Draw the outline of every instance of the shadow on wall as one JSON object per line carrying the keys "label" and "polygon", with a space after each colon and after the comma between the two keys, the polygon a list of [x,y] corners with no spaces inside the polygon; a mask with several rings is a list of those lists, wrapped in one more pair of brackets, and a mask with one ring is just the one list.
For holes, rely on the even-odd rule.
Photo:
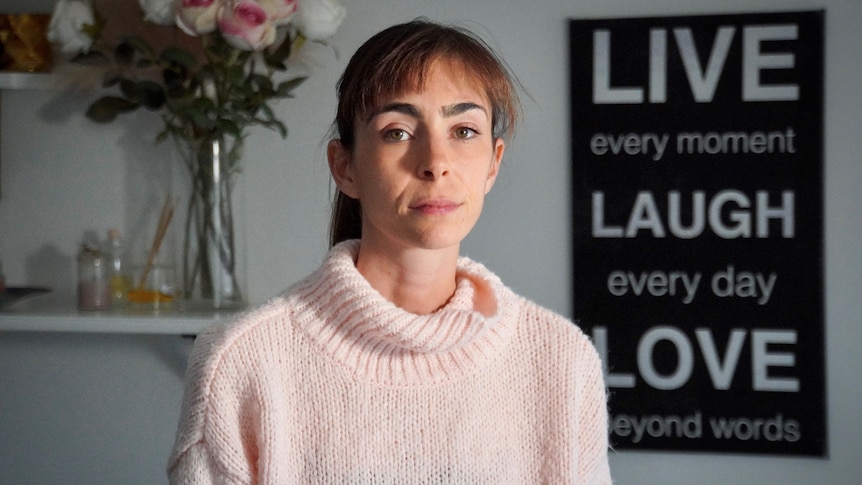
{"label": "shadow on wall", "polygon": [[186,370],[195,340],[193,336],[183,336],[181,339],[176,337],[168,339],[161,337],[152,337],[147,340],[150,353],[151,353],[169,370],[181,381],[185,379]]}
{"label": "shadow on wall", "polygon": [[165,237],[160,256],[162,262],[176,264],[182,240],[190,185],[183,160],[173,140],[168,139],[161,143],[156,143],[156,136],[163,127],[159,117],[152,113],[143,111],[133,114],[118,142],[125,155],[125,179],[123,186],[125,228],[120,228],[126,250],[131,252],[133,261],[148,252],[156,234],[162,207],[169,198],[173,200],[175,213]]}
{"label": "shadow on wall", "polygon": [[[112,195],[119,198],[113,203],[124,208],[120,218],[107,221],[105,227],[96,227],[97,241],[106,245],[106,234],[109,229],[119,229],[127,264],[145,259],[154,239],[162,207],[170,195],[175,201],[175,217],[164,240],[163,249],[159,255],[169,258],[164,262],[175,263],[182,240],[182,225],[185,221],[185,211],[190,190],[190,184],[184,163],[173,141],[169,138],[160,143],[156,143],[157,135],[165,128],[159,114],[143,109],[122,115],[112,123],[122,129],[119,139],[109,141],[121,150],[113,162],[122,167],[123,178],[109,188]],[[84,118],[89,105],[98,98],[112,93],[100,87],[100,78],[94,79],[91,70],[72,70],[48,101],[40,109],[40,117],[50,124],[64,124],[75,118]],[[92,121],[86,120],[86,124],[95,125]],[[103,126],[96,126],[96,131]]]}
{"label": "shadow on wall", "polygon": [[48,288],[52,291],[53,297],[59,300],[65,300],[72,301],[75,297],[76,267],[74,257],[63,253],[56,247],[52,245],[44,245],[37,251],[26,258],[26,279],[29,285]]}

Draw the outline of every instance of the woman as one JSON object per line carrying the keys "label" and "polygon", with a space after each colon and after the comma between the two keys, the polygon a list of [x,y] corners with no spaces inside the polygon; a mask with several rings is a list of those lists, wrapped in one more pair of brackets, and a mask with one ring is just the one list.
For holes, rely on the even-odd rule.
{"label": "woman", "polygon": [[333,246],[319,270],[283,294],[228,325],[211,329],[199,338],[190,365],[180,427],[168,471],[175,483],[458,483],[462,484],[609,483],[605,390],[598,355],[584,334],[569,321],[511,292],[484,266],[459,256],[459,244],[478,220],[484,197],[493,185],[518,115],[518,101],[510,75],[487,46],[467,32],[421,20],[388,28],[367,41],[351,59],[340,82],[335,137],[328,146],[329,165],[338,190],[332,228]]}

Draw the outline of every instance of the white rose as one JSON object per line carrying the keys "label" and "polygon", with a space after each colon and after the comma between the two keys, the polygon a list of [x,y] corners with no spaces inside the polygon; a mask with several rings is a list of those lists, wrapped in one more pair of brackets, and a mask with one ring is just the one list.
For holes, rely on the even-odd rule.
{"label": "white rose", "polygon": [[297,12],[293,20],[295,27],[308,39],[314,41],[322,41],[333,36],[339,28],[347,13],[346,8],[337,0],[300,0]]}
{"label": "white rose", "polygon": [[219,16],[226,0],[179,0],[179,6],[176,18],[177,25],[187,34],[193,36],[210,33],[216,30]]}
{"label": "white rose", "polygon": [[74,55],[88,52],[94,41],[93,36],[85,31],[85,26],[95,27],[95,12],[90,0],[59,0],[54,9],[48,29],[47,37],[50,42],[59,45],[61,51],[66,54]]}
{"label": "white rose", "polygon": [[175,25],[175,18],[177,10],[177,4],[176,0],[139,0],[139,4],[145,13],[144,20],[160,25],[167,26]]}

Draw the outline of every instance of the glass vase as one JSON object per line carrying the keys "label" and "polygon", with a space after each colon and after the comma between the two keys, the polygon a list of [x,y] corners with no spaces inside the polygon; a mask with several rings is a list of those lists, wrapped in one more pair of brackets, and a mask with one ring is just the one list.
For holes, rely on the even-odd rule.
{"label": "glass vase", "polygon": [[244,303],[237,273],[237,252],[235,242],[232,192],[234,175],[239,151],[239,141],[223,135],[218,135],[202,139],[188,140],[186,158],[191,177],[191,192],[188,205],[183,248],[183,285],[185,298],[197,306],[201,305],[215,309],[240,309]]}

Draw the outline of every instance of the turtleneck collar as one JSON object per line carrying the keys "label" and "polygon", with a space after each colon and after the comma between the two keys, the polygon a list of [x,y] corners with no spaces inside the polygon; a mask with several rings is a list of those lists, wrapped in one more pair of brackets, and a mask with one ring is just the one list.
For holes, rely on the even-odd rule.
{"label": "turtleneck collar", "polygon": [[440,382],[468,372],[486,359],[492,358],[507,341],[514,327],[515,318],[505,318],[505,301],[513,297],[496,276],[479,264],[462,257],[458,261],[456,291],[448,303],[434,313],[421,315],[408,312],[394,305],[373,289],[355,267],[360,241],[354,240],[339,244],[330,251],[320,269],[296,288],[295,320],[302,330],[330,356],[349,369],[355,376],[388,385],[415,385]]}

